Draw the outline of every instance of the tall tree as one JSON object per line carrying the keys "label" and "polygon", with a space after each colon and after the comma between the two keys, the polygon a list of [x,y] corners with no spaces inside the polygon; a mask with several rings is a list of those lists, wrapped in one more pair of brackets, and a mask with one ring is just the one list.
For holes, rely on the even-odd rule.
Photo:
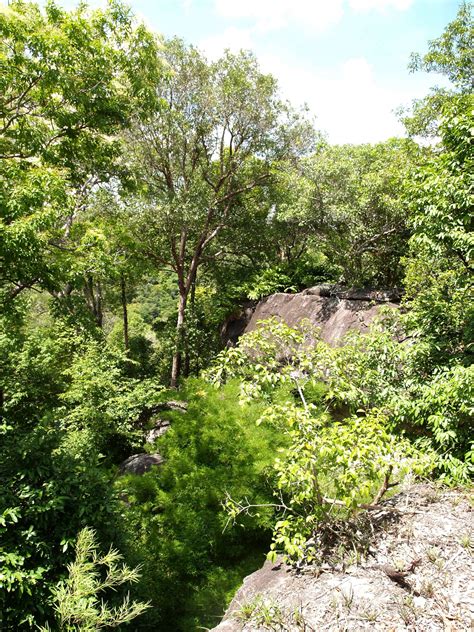
{"label": "tall tree", "polygon": [[36,4],[14,0],[9,5],[0,7],[0,256],[1,265],[0,291],[4,300],[10,302],[26,288],[36,287],[56,290],[64,280],[69,250],[68,241],[75,218],[82,208],[91,188],[119,173],[121,149],[117,132],[127,126],[140,101],[152,104],[155,97],[154,86],[160,75],[155,37],[142,26],[135,27],[128,9],[113,0],[104,11],[89,11],[85,4],[69,14],[50,1],[42,11]]}
{"label": "tall tree", "polygon": [[410,243],[406,282],[412,325],[423,337],[427,344],[427,356],[437,364],[448,364],[453,362],[472,363],[472,349],[474,315],[472,298],[473,260],[474,253],[472,199],[474,164],[473,137],[474,122],[473,109],[474,100],[471,95],[465,95],[446,104],[440,128],[442,144],[439,152],[433,154],[414,173],[410,181],[409,197],[414,233]]}
{"label": "tall tree", "polygon": [[132,220],[144,254],[157,266],[171,269],[176,273],[179,292],[176,343],[170,383],[176,387],[179,377],[187,304],[205,255],[210,255],[210,246],[223,231],[230,231],[240,215],[245,212],[245,201],[250,192],[267,185],[271,176],[271,167],[274,162],[288,158],[311,145],[311,133],[298,117],[278,98],[276,82],[273,77],[261,73],[254,57],[250,53],[228,54],[215,63],[208,63],[198,51],[176,39],[167,42],[164,54],[171,70],[168,80],[160,84],[157,92],[163,103],[153,120],[143,123],[137,122],[130,141],[143,184],[144,197],[132,210]]}
{"label": "tall tree", "polygon": [[406,248],[409,232],[402,191],[403,182],[418,151],[415,143],[407,140],[392,139],[383,143],[356,146],[348,145],[323,147],[303,163],[298,173],[294,171],[287,174],[287,192],[280,205],[276,205],[276,215],[283,222],[300,224],[312,237],[313,244],[325,254],[330,262],[340,267],[344,282],[360,285],[392,286],[401,281],[402,273],[400,259]]}
{"label": "tall tree", "polygon": [[409,68],[413,72],[421,71],[428,72],[434,72],[445,76],[451,84],[450,88],[434,87],[426,97],[414,101],[411,108],[400,110],[401,118],[410,135],[437,136],[441,111],[444,105],[457,95],[473,93],[474,87],[474,31],[473,4],[469,1],[463,1],[460,5],[456,18],[448,24],[442,35],[428,43],[428,52],[423,56],[418,53],[412,53]]}

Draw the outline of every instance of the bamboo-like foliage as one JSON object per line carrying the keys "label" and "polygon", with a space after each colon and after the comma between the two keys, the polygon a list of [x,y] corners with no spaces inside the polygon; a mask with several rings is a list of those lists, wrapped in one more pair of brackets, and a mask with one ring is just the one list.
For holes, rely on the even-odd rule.
{"label": "bamboo-like foliage", "polygon": [[[117,626],[131,621],[149,608],[149,604],[131,600],[128,593],[121,604],[115,607],[109,605],[99,596],[106,591],[115,590],[124,584],[137,582],[140,577],[139,569],[129,567],[122,562],[122,555],[112,547],[105,555],[99,552],[95,531],[88,526],[80,531],[76,546],[76,560],[68,566],[69,578],[59,583],[55,591],[56,610],[58,618],[59,631],[68,632],[76,631],[89,632]],[[49,626],[40,629],[44,632],[50,630]]]}

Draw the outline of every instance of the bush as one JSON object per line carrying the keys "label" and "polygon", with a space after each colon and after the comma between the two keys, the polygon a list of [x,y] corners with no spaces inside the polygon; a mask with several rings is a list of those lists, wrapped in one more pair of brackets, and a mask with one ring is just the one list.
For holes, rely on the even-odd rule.
{"label": "bush", "polygon": [[2,458],[0,465],[0,603],[2,630],[32,630],[52,617],[52,589],[65,571],[65,567],[71,558],[71,549],[79,530],[86,525],[94,525],[102,539],[109,542],[114,531],[115,514],[117,507],[109,478],[105,469],[100,467],[100,459],[90,444],[91,437],[86,431],[66,433],[38,426],[34,429],[4,428],[2,436]]}
{"label": "bush", "polygon": [[[166,435],[158,441],[158,448],[165,458],[165,464],[141,477],[130,476],[119,480],[117,484],[121,494],[127,500],[123,507],[127,529],[130,535],[129,547],[134,562],[143,564],[144,581],[140,593],[142,599],[150,599],[154,607],[154,624],[161,630],[194,630],[198,624],[213,625],[225,606],[224,600],[246,572],[258,566],[270,542],[273,514],[272,509],[263,509],[259,514],[244,517],[240,525],[232,529],[227,525],[228,517],[222,506],[227,494],[243,497],[251,495],[264,505],[272,499],[272,464],[275,451],[284,439],[272,427],[255,425],[265,405],[255,401],[241,406],[239,399],[239,383],[232,382],[219,389],[199,380],[191,380],[185,383],[183,395],[188,401],[187,413],[171,413],[172,424]],[[222,588],[217,588],[217,577],[222,583]]]}
{"label": "bush", "polygon": [[395,480],[397,485],[403,482],[406,476],[431,472],[433,458],[417,450],[406,440],[392,434],[388,431],[388,421],[382,412],[375,409],[365,416],[352,416],[341,422],[335,422],[326,414],[319,412],[313,407],[302,408],[291,405],[268,408],[261,421],[275,425],[289,435],[290,447],[281,453],[275,461],[277,477],[277,492],[280,504],[281,517],[276,523],[269,557],[274,561],[279,553],[291,561],[323,561],[322,541],[326,528],[340,518],[347,518],[356,511],[377,504]]}
{"label": "bush", "polygon": [[[139,616],[149,607],[146,603],[130,601],[128,593],[121,603],[115,607],[106,604],[101,593],[115,591],[124,584],[138,581],[139,577],[138,569],[131,569],[125,564],[120,564],[122,557],[120,553],[112,548],[105,554],[100,554],[95,531],[85,526],[78,535],[75,551],[76,555],[75,560],[68,567],[69,577],[58,584],[53,591],[57,616],[58,630],[63,632],[86,631],[96,631],[107,628],[116,627],[128,622]],[[48,625],[40,630],[47,632],[51,629]]]}

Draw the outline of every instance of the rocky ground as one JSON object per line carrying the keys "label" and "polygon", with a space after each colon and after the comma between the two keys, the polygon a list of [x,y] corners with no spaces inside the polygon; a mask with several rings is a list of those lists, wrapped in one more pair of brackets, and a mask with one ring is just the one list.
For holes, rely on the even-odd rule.
{"label": "rocky ground", "polygon": [[422,632],[474,630],[474,491],[442,490],[427,483],[411,487],[383,503],[370,519],[372,532],[370,545],[362,560],[356,551],[344,554],[344,561],[298,572],[283,565],[276,566],[267,562],[262,569],[247,577],[215,632],[299,631],[304,632],[376,630],[392,631],[409,630]]}

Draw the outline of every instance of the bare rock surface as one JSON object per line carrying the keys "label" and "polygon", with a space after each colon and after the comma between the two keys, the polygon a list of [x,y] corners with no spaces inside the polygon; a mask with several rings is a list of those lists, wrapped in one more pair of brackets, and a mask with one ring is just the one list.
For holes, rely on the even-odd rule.
{"label": "bare rock surface", "polygon": [[258,632],[266,630],[300,632],[378,630],[382,631],[451,632],[474,630],[474,494],[452,490],[444,491],[430,485],[416,485],[380,505],[379,518],[386,516],[374,530],[369,554],[357,564],[310,568],[299,573],[283,565],[264,564],[263,568],[246,578],[233,600],[222,622],[215,628],[215,632]]}
{"label": "bare rock surface", "polygon": [[157,419],[154,424],[154,427],[148,430],[145,436],[146,443],[154,443],[155,440],[162,436],[167,432],[170,427],[171,423],[168,419]]}
{"label": "bare rock surface", "polygon": [[369,325],[379,313],[382,305],[397,307],[398,305],[395,301],[399,296],[393,292],[354,290],[337,291],[328,289],[329,286],[317,286],[296,294],[279,293],[269,296],[258,303],[249,320],[244,332],[256,330],[259,321],[265,320],[271,317],[277,317],[293,328],[304,319],[308,320],[313,325],[321,329],[321,336],[324,341],[330,344],[336,344],[349,330],[366,331]]}
{"label": "bare rock surface", "polygon": [[121,474],[133,474],[142,475],[152,467],[160,465],[164,462],[164,458],[158,453],[151,454],[145,453],[136,454],[129,457],[120,465],[119,472]]}

